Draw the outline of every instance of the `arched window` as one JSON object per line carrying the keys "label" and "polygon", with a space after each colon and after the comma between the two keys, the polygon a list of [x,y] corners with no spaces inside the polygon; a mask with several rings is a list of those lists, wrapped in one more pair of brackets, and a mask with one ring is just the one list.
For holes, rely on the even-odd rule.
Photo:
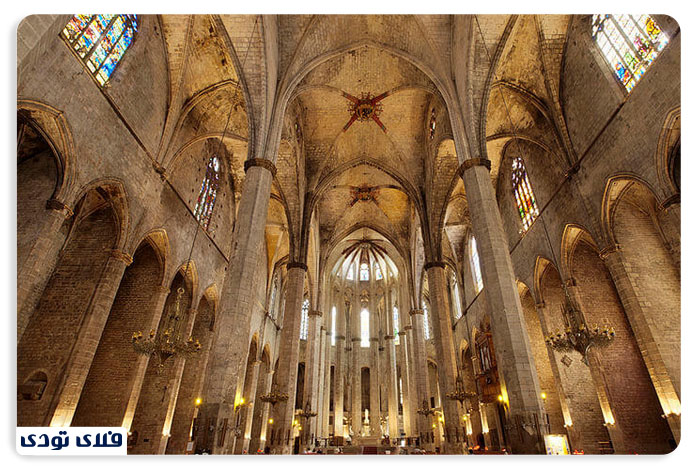
{"label": "arched window", "polygon": [[331,345],[335,347],[336,341],[336,308],[337,307],[333,306],[331,312]]}
{"label": "arched window", "polygon": [[462,317],[461,301],[458,284],[455,274],[452,274],[451,278],[452,292],[452,297],[454,313],[455,321]]}
{"label": "arched window", "polygon": [[103,14],[101,15],[75,15],[63,29],[62,34],[64,38],[82,60],[98,83],[103,86],[109,79],[118,64],[133,41],[138,28],[138,20],[137,15],[123,15]]}
{"label": "arched window", "polygon": [[361,339],[360,343],[361,347],[370,347],[369,317],[369,311],[366,309],[362,309],[360,317],[361,329]]}
{"label": "arched window", "polygon": [[268,307],[268,312],[271,318],[275,319],[275,313],[276,309],[275,305],[278,286],[278,275],[274,275],[273,281]]}
{"label": "arched window", "polygon": [[423,298],[422,302],[424,329],[424,338],[425,340],[429,340],[431,338],[428,307],[426,302]]}
{"label": "arched window", "polygon": [[301,313],[300,336],[300,340],[307,340],[308,336],[308,320],[309,300],[305,299],[303,303]]}
{"label": "arched window", "polygon": [[395,346],[400,344],[399,329],[399,311],[397,307],[398,306],[393,306],[393,326],[394,342]]}
{"label": "arched window", "polygon": [[383,275],[381,271],[381,269],[378,263],[374,263],[374,266],[375,280],[381,280],[383,279]]}
{"label": "arched window", "polygon": [[511,176],[512,186],[518,210],[523,226],[523,230],[527,231],[539,213],[536,201],[529,181],[524,163],[521,157],[516,157],[512,162],[512,169]]}
{"label": "arched window", "polygon": [[431,141],[434,137],[436,126],[436,120],[435,109],[433,108],[431,113],[431,117],[429,123],[429,137]]}
{"label": "arched window", "polygon": [[629,93],[658,55],[661,50],[667,45],[669,39],[649,15],[593,15],[592,24],[592,36],[621,83]]}
{"label": "arched window", "polygon": [[470,241],[470,258],[472,270],[472,274],[474,281],[475,289],[475,293],[478,294],[483,288],[483,283],[479,259],[475,237],[471,236]]}
{"label": "arched window", "polygon": [[368,281],[370,273],[369,272],[369,268],[367,264],[368,263],[362,263],[360,266],[360,281]]}
{"label": "arched window", "polygon": [[210,222],[216,199],[219,183],[219,174],[220,164],[217,156],[212,156],[209,160],[207,165],[206,174],[201,186],[197,202],[194,211],[194,215],[201,225],[207,230]]}
{"label": "arched window", "polygon": [[354,278],[354,266],[355,265],[351,264],[348,269],[348,271],[346,277],[347,280],[353,280]]}

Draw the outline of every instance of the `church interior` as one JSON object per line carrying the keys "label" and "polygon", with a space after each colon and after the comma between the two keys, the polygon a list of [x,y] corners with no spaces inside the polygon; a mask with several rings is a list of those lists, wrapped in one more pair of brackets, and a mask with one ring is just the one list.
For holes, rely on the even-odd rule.
{"label": "church interior", "polygon": [[17,35],[17,425],[126,427],[128,454],[635,454],[666,454],[678,447],[681,429],[680,240],[680,26],[671,16],[655,15],[33,15],[22,20]]}

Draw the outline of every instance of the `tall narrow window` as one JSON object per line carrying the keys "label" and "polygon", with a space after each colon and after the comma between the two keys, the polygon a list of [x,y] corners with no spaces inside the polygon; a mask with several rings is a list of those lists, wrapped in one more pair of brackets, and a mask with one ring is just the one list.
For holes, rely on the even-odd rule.
{"label": "tall narrow window", "polygon": [[207,165],[206,174],[200,189],[197,203],[194,210],[194,215],[204,229],[208,229],[215,203],[219,184],[219,174],[220,164],[217,156],[212,156],[209,160]]}
{"label": "tall narrow window", "polygon": [[334,306],[331,311],[331,345],[335,347],[336,341],[336,307]]}
{"label": "tall narrow window", "polygon": [[393,326],[394,342],[395,346],[400,344],[399,329],[399,311],[398,309],[395,305],[393,308]]}
{"label": "tall narrow window", "polygon": [[472,270],[472,274],[474,281],[475,289],[475,293],[478,294],[483,288],[483,283],[479,259],[475,237],[471,236],[470,241],[470,257]]}
{"label": "tall narrow window", "polygon": [[452,299],[454,303],[454,311],[455,321],[462,317],[461,301],[458,284],[457,280],[455,275],[453,274],[451,278],[452,290]]}
{"label": "tall narrow window", "polygon": [[269,300],[268,308],[268,312],[271,318],[275,319],[275,314],[276,306],[275,308],[276,297],[278,285],[278,278],[276,274],[273,279],[271,294]]}
{"label": "tall narrow window", "polygon": [[362,263],[360,266],[360,281],[368,281],[369,279],[369,268],[367,264],[368,263]]}
{"label": "tall narrow window", "polygon": [[346,277],[347,280],[353,280],[354,278],[354,266],[355,265],[351,264],[348,269],[348,271]]}
{"label": "tall narrow window", "polygon": [[429,319],[429,313],[427,304],[424,299],[423,301],[422,299],[423,319],[424,339],[428,341],[431,337],[431,333]]}
{"label": "tall narrow window", "polygon": [[62,31],[63,37],[79,56],[100,85],[105,85],[132,42],[138,29],[138,20],[137,15],[123,15],[104,14],[100,15],[74,15]]}
{"label": "tall narrow window", "polygon": [[378,263],[374,263],[374,268],[375,280],[381,280],[383,279],[383,275],[381,271],[381,269]]}
{"label": "tall narrow window", "polygon": [[512,187],[524,231],[527,231],[539,213],[536,201],[529,181],[524,163],[521,157],[516,157],[512,163],[512,171],[511,175]]}
{"label": "tall narrow window", "polygon": [[361,339],[360,343],[361,347],[370,347],[369,317],[369,311],[366,309],[362,309],[360,317],[361,329]]}
{"label": "tall narrow window", "polygon": [[668,42],[669,39],[649,15],[593,15],[592,28],[592,36],[619,80],[629,93]]}
{"label": "tall narrow window", "polygon": [[301,313],[300,336],[300,340],[307,340],[308,336],[308,320],[309,300],[305,299],[303,303]]}

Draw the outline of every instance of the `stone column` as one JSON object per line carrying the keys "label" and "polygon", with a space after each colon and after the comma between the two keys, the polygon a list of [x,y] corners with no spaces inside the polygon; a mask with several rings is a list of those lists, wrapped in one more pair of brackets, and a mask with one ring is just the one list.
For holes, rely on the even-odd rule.
{"label": "stone column", "polygon": [[233,417],[235,399],[241,394],[244,377],[251,312],[255,306],[258,257],[261,253],[272,180],[277,169],[268,159],[250,159],[245,162],[246,173],[236,219],[233,248],[226,277],[222,288],[219,311],[216,321],[216,339],[207,378],[207,391],[199,413],[204,427],[219,423],[220,430],[216,431],[215,440],[207,449],[215,453],[224,453],[230,440],[227,428]]}
{"label": "stone column", "polygon": [[642,304],[632,283],[618,246],[600,251],[600,256],[604,261],[609,271],[625,311],[639,348],[662,408],[675,440],[679,444],[681,426],[680,379],[679,365],[680,346],[658,343],[653,329],[659,325]]}
{"label": "stone column", "polygon": [[[268,442],[268,437],[269,427],[273,427],[269,422],[269,417],[271,408],[269,404],[264,403],[264,407],[261,413],[261,427],[259,447],[263,450],[266,446]],[[272,369],[270,369],[267,375],[266,381],[266,385],[264,394],[270,393],[272,389],[273,375],[275,371]],[[273,366],[270,363],[269,366]]]}
{"label": "stone column", "polygon": [[321,430],[320,432],[322,437],[328,437],[329,435],[330,396],[331,374],[331,334],[329,330],[325,328],[324,341],[323,347],[325,351],[324,354],[324,377],[322,385],[324,390],[323,399],[323,407],[324,411],[321,423]]}
{"label": "stone column", "polygon": [[681,271],[681,222],[680,195],[676,194],[669,197],[659,205],[658,217],[661,230],[664,236],[670,253],[678,270]]}
{"label": "stone column", "polygon": [[510,452],[514,454],[535,453],[545,453],[543,438],[545,427],[539,425],[546,420],[534,361],[526,328],[508,245],[490,176],[490,160],[476,158],[464,161],[458,171],[464,182],[474,233],[477,243],[495,347],[501,380],[501,389],[507,406]]}
{"label": "stone column", "polygon": [[308,313],[308,338],[306,350],[306,354],[307,366],[305,372],[304,396],[303,409],[309,404],[310,410],[319,414],[313,418],[305,419],[302,423],[302,434],[303,446],[308,447],[311,443],[312,434],[316,434],[321,422],[320,417],[323,417],[323,401],[319,400],[319,392],[320,380],[323,384],[323,373],[320,375],[320,354],[323,354],[322,346],[325,341],[324,337],[325,331],[321,323],[322,312],[318,310],[310,310]]}
{"label": "stone column", "polygon": [[[344,398],[343,371],[344,354],[346,343],[345,317],[337,306],[336,317],[336,336],[335,355],[334,378],[334,435],[340,437],[344,437],[344,411],[343,402]],[[348,305],[346,303],[344,313],[347,313]]]}
{"label": "stone column", "polygon": [[351,418],[352,422],[353,438],[353,443],[362,436],[362,413],[361,409],[362,405],[361,394],[362,389],[361,380],[361,368],[359,359],[360,343],[360,339],[354,336],[351,340],[352,377],[352,414]]}
{"label": "stone column", "polygon": [[370,295],[370,346],[369,350],[370,356],[370,409],[369,413],[370,427],[370,435],[378,437],[382,436],[380,421],[381,417],[380,384],[381,379],[380,372],[380,354],[379,350],[380,346],[379,339],[379,314],[375,296],[373,291]]}
{"label": "stone column", "polygon": [[287,393],[289,397],[286,401],[277,403],[274,408],[274,435],[270,443],[271,453],[278,454],[291,454],[293,446],[293,425],[294,413],[300,341],[301,310],[304,297],[304,283],[307,266],[303,263],[292,262],[287,265],[288,272],[285,314],[280,338],[280,342],[277,381],[279,389]]}
{"label": "stone column", "polygon": [[[245,405],[240,409],[241,419],[240,428],[241,432],[236,439],[234,450],[236,454],[248,453],[251,436],[252,425],[253,421],[254,407],[262,402],[256,400],[258,396],[255,394],[258,384],[260,369],[262,361],[257,359],[252,363],[252,370],[248,384],[245,381],[245,390],[247,390],[243,396],[245,399]],[[262,344],[258,344],[258,348],[261,348]]]}
{"label": "stone column", "polygon": [[411,370],[408,361],[408,350],[410,338],[408,337],[406,329],[400,328],[399,334],[400,343],[398,347],[398,357],[400,365],[401,375],[402,416],[403,426],[403,431],[406,437],[413,437],[412,411],[413,407],[412,403],[410,381],[410,376]]}
{"label": "stone column", "polygon": [[[149,356],[141,355],[138,358],[136,371],[129,390],[129,399],[121,426],[130,430],[147,369],[149,362]],[[165,286],[159,286],[155,292],[154,306],[149,324],[143,331],[153,330],[157,333],[159,324],[166,300],[170,292],[169,288]]]}
{"label": "stone column", "polygon": [[[386,321],[386,327],[384,339],[384,345],[386,353],[386,357],[385,362],[386,366],[386,379],[388,415],[388,424],[390,440],[395,441],[399,436],[398,413],[398,385],[396,367],[396,355],[394,330],[392,293],[388,290],[386,303],[387,310],[385,315]],[[395,327],[398,328],[398,323]]]}
{"label": "stone column", "polygon": [[[424,332],[424,315],[423,310],[414,308],[410,311],[413,341],[413,345],[410,350],[413,364],[413,380],[415,384],[416,401],[414,403],[416,410],[424,406],[430,409],[430,395],[426,357],[427,353],[425,345]],[[428,450],[434,450],[434,442],[430,436],[432,427],[431,417],[425,415],[417,414],[416,419],[416,424],[421,446]]]}
{"label": "stone column", "polygon": [[66,205],[54,199],[50,199],[47,203],[47,215],[35,241],[22,265],[17,265],[17,343],[19,343],[23,334],[53,272],[57,263],[62,246],[65,241],[65,235],[60,233],[60,229],[66,220],[73,216],[73,211]]}
{"label": "stone column", "polygon": [[119,250],[112,250],[93,295],[89,306],[85,314],[71,353],[67,363],[53,403],[54,410],[49,425],[55,427],[66,427],[70,425],[84,385],[117,292],[126,268],[133,260],[131,256]]}
{"label": "stone column", "polygon": [[444,262],[429,262],[425,266],[428,276],[432,320],[437,361],[438,379],[441,392],[440,397],[444,415],[444,453],[451,454],[464,454],[464,440],[463,421],[460,405],[457,401],[446,398],[446,393],[455,390],[458,371],[454,343],[447,287]]}

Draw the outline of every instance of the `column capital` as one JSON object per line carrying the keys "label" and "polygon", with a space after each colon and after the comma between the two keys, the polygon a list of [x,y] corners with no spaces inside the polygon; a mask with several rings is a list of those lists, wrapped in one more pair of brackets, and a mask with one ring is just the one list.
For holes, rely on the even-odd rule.
{"label": "column capital", "polygon": [[337,340],[345,340],[346,338],[346,337],[342,335],[338,335],[334,338]]}
{"label": "column capital", "polygon": [[620,249],[620,245],[618,244],[614,244],[602,249],[599,253],[599,255],[602,260],[604,260],[610,255],[616,253],[618,253]]}
{"label": "column capital", "polygon": [[308,268],[306,264],[302,262],[288,262],[287,264],[287,268],[288,270],[294,268],[300,268],[307,272]]}
{"label": "column capital", "polygon": [[491,160],[484,158],[472,158],[466,160],[461,164],[457,170],[457,174],[459,177],[463,177],[464,172],[472,167],[477,166],[483,166],[490,171],[491,167]]}
{"label": "column capital", "polygon": [[361,341],[361,338],[355,338],[355,337],[351,339],[351,343],[352,341],[353,343]]}
{"label": "column capital", "polygon": [[[411,309],[409,313],[411,316],[418,315],[422,315],[424,314],[423,309],[413,308],[415,309]],[[406,327],[403,328],[406,329]]]}
{"label": "column capital", "polygon": [[535,302],[535,307],[538,309],[542,309],[546,307],[545,301],[542,300],[538,302]]}
{"label": "column capital", "polygon": [[133,257],[119,249],[112,249],[110,252],[110,256],[116,259],[117,260],[122,261],[127,266],[129,266],[133,261]]}
{"label": "column capital", "polygon": [[569,277],[564,281],[566,286],[569,287],[573,287],[577,285],[576,279],[573,277]]}
{"label": "column capital", "polygon": [[158,162],[153,160],[152,163],[153,169],[154,169],[156,173],[160,175],[160,177],[163,181],[167,179],[166,169]]}
{"label": "column capital", "polygon": [[[398,334],[400,336],[405,336],[407,334],[406,331],[399,331]],[[405,327],[404,328],[405,330]]]}
{"label": "column capital", "polygon": [[67,219],[71,218],[74,214],[73,210],[69,208],[66,204],[54,198],[50,198],[46,203],[46,209],[52,210],[60,212],[62,211],[65,218]]}
{"label": "column capital", "polygon": [[[403,327],[403,331],[405,332],[413,329],[412,325],[407,325]],[[401,332],[400,333],[401,335]]]}
{"label": "column capital", "polygon": [[[308,312],[308,316],[315,316],[320,317],[324,314],[320,311],[318,310],[309,310]],[[324,328],[323,325],[322,328]]]}
{"label": "column capital", "polygon": [[378,342],[379,340],[378,338],[374,337],[372,338],[370,338],[370,342]]}
{"label": "column capital", "polygon": [[430,261],[425,264],[424,267],[425,270],[429,270],[429,269],[434,267],[445,268],[445,263],[441,261]]}
{"label": "column capital", "polygon": [[244,161],[244,168],[245,174],[249,168],[254,167],[261,167],[271,172],[272,177],[276,176],[277,171],[276,167],[273,162],[267,159],[263,158],[254,158]]}
{"label": "column capital", "polygon": [[384,338],[386,340],[392,340],[394,339],[394,335],[385,335]]}
{"label": "column capital", "polygon": [[155,291],[160,294],[168,294],[172,291],[171,290],[168,286],[164,286],[160,285],[155,287]]}

